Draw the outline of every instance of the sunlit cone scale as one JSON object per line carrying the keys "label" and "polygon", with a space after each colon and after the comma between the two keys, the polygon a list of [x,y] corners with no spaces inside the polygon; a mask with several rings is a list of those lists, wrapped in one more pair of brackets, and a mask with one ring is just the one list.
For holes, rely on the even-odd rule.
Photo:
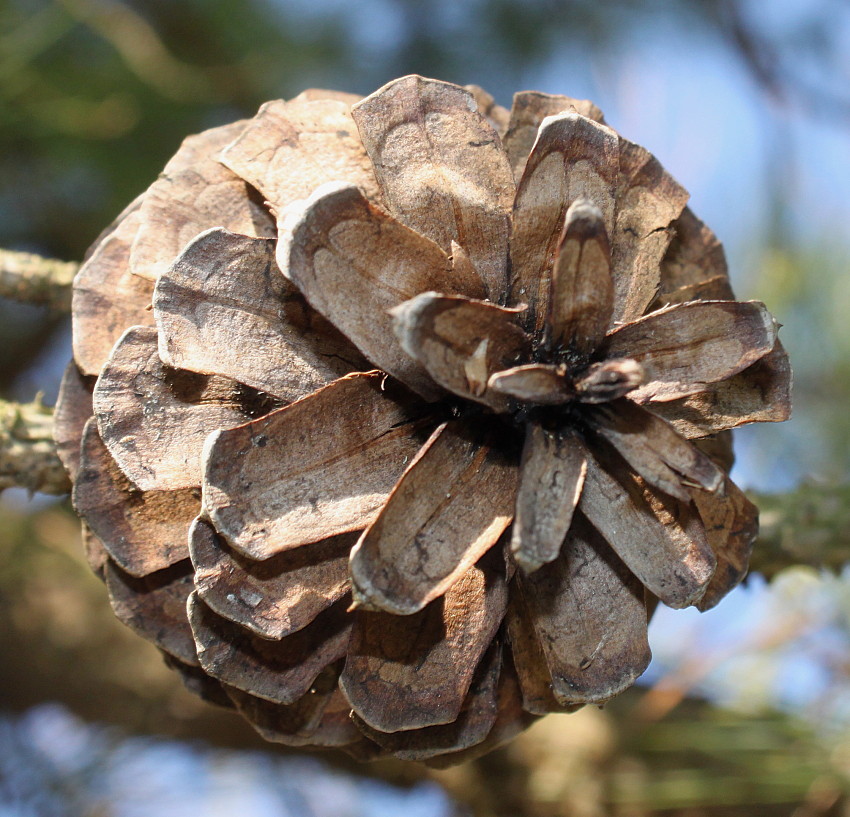
{"label": "sunlit cone scale", "polygon": [[729,478],[728,429],[750,422],[783,420],[789,416],[790,370],[772,317],[761,303],[733,301],[721,246],[686,206],[687,194],[646,150],[619,136],[590,102],[524,91],[507,112],[482,91],[410,75],[363,98],[321,90],[264,105],[254,119],[188,137],[159,179],[100,237],[74,283],[74,362],[67,370],[55,421],[60,454],[74,480],[74,505],[85,524],[88,560],[105,581],[117,617],[161,649],[192,690],[213,701],[234,706],[266,739],[294,746],[340,747],[361,758],[388,755],[446,765],[488,750],[545,714],[606,701],[634,683],[648,665],[647,599],[707,610],[744,578],[758,513]]}

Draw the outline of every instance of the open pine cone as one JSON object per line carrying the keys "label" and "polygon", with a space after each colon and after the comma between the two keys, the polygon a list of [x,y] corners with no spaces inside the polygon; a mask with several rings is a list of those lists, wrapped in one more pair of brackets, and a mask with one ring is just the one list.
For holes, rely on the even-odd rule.
{"label": "open pine cone", "polygon": [[482,91],[413,76],[394,81],[365,99],[319,90],[264,105],[255,118],[188,137],[157,181],[98,239],[74,284],[74,362],[66,373],[56,417],[57,443],[75,483],[73,501],[84,522],[91,565],[104,576],[117,617],[158,646],[191,687],[209,699],[234,706],[269,740],[448,763],[491,748],[543,714],[606,701],[632,684],[648,664],[647,606],[658,599],[671,606],[709,608],[742,579],[756,532],[758,512],[727,476],[732,457],[728,429],[744,423],[788,418],[790,370],[772,318],[761,303],[733,301],[721,245],[686,206],[687,194],[647,151],[617,135],[590,102],[531,92],[517,94],[509,113]]}

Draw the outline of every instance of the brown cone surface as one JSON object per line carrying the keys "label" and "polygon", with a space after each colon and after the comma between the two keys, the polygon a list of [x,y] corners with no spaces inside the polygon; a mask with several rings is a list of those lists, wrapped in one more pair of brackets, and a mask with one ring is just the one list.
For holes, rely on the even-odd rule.
{"label": "brown cone surface", "polygon": [[650,661],[645,597],[708,610],[743,579],[757,531],[758,511],[730,479],[730,429],[748,422],[785,420],[790,414],[790,368],[772,317],[761,303],[734,301],[721,244],[687,206],[687,194],[647,150],[618,135],[591,102],[533,92],[518,93],[509,112],[482,89],[410,76],[392,82],[365,98],[318,89],[263,105],[256,117],[187,138],[160,178],[98,238],[74,284],[74,359],[63,380],[56,416],[57,449],[72,478],[90,565],[103,578],[117,618],[158,647],[189,688],[207,700],[236,709],[265,739],[291,746],[339,747],[362,759],[391,755],[443,767],[485,753],[546,714],[606,701],[634,683]]}

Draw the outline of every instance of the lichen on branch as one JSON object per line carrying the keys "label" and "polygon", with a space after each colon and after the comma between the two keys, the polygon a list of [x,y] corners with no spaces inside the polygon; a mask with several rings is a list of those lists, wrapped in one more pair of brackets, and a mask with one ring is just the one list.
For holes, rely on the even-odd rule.
{"label": "lichen on branch", "polygon": [[70,492],[70,483],[64,468],[56,453],[52,432],[53,422],[53,413],[51,408],[44,406],[37,397],[32,403],[22,404],[0,401],[0,490],[10,487],[23,487],[32,492],[60,495]]}
{"label": "lichen on branch", "polygon": [[760,508],[760,535],[751,559],[751,571],[763,573],[769,580],[786,568],[802,565],[839,572],[850,562],[850,484],[829,485],[806,483],[789,493],[779,494],[750,495]]}
{"label": "lichen on branch", "polygon": [[34,254],[13,251],[0,248],[0,297],[37,305],[43,305],[57,311],[70,312],[72,281],[80,265],[75,262],[68,262],[47,258]]}

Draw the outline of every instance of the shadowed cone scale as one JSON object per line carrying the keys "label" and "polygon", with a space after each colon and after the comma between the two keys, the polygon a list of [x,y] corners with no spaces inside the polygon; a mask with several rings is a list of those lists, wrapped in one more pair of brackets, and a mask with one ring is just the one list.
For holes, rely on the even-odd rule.
{"label": "shadowed cone scale", "polygon": [[386,755],[447,765],[493,748],[540,716],[605,701],[630,686],[648,665],[647,604],[709,609],[743,578],[757,530],[757,510],[730,480],[730,429],[747,422],[784,420],[790,413],[790,370],[772,317],[761,303],[733,301],[721,245],[687,207],[687,194],[648,151],[616,134],[590,102],[532,92],[518,93],[509,112],[482,91],[410,75],[363,97],[317,90],[263,105],[256,117],[188,137],[158,179],[99,237],[74,282],[73,359],[64,378],[55,420],[58,449],[70,473],[92,568],[103,576],[117,617],[159,647],[190,688],[211,701],[234,707],[267,739],[290,745],[340,747],[362,758]]}

